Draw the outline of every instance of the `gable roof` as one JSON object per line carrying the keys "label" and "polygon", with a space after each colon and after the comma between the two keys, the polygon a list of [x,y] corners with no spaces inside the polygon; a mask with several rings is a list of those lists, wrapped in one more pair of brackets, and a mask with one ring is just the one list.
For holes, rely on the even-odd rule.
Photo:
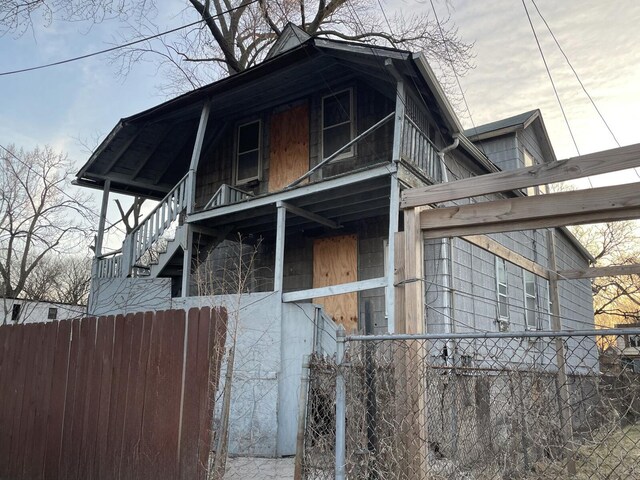
{"label": "gable roof", "polygon": [[300,45],[311,38],[309,34],[297,26],[290,22],[285,27],[276,41],[270,49],[265,58],[267,60],[294,48]]}
{"label": "gable roof", "polygon": [[464,134],[473,141],[481,140],[513,132],[521,128],[525,128],[534,120],[540,116],[540,111],[537,109],[506,118],[475,127],[464,131]]}

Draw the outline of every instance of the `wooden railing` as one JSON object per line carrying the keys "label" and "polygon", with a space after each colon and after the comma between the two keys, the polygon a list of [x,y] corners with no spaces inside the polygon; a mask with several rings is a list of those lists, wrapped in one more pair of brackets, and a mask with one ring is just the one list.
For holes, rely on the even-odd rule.
{"label": "wooden railing", "polygon": [[227,184],[222,184],[206,205],[205,209],[213,208],[238,202],[253,196],[252,194]]}
{"label": "wooden railing", "polygon": [[97,263],[97,274],[98,278],[111,278],[118,277],[122,276],[122,268],[123,254],[113,255],[113,256],[98,258]]}
{"label": "wooden railing", "polygon": [[401,154],[403,159],[407,161],[413,165],[435,182],[442,182],[442,175],[440,162],[433,144],[426,133],[425,134],[409,116],[405,116],[402,131]]}

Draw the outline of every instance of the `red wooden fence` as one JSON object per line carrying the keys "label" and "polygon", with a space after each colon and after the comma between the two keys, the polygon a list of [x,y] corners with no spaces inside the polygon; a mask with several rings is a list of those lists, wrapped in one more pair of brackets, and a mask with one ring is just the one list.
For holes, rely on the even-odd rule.
{"label": "red wooden fence", "polygon": [[0,327],[0,479],[22,480],[127,479],[205,479],[211,432],[213,401],[218,380],[226,330],[226,310],[203,308],[188,311],[176,310]]}

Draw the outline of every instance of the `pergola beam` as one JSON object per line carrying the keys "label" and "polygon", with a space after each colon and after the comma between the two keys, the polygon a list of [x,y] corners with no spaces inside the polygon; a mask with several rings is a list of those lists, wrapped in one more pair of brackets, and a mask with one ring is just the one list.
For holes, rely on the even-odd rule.
{"label": "pergola beam", "polygon": [[288,212],[315,222],[333,229],[337,229],[342,228],[340,224],[334,221],[328,219],[317,214],[303,209],[295,206],[286,202],[279,201],[276,206],[283,206]]}
{"label": "pergola beam", "polygon": [[450,236],[463,236],[481,233],[491,233],[544,228],[640,218],[640,183],[527,197],[513,198],[452,207],[423,210],[420,215],[420,228],[425,231],[425,238],[438,238]]}
{"label": "pergola beam", "polygon": [[530,167],[473,177],[446,183],[406,190],[402,193],[401,208],[411,208],[419,206],[508,191],[565,181],[632,168],[640,166],[640,143],[628,146],[594,153],[547,164],[537,165]]}
{"label": "pergola beam", "polygon": [[557,272],[558,280],[564,280],[587,279],[603,277],[626,275],[640,275],[640,264],[634,264],[630,265],[622,265],[599,267],[595,267],[579,270],[566,270]]}

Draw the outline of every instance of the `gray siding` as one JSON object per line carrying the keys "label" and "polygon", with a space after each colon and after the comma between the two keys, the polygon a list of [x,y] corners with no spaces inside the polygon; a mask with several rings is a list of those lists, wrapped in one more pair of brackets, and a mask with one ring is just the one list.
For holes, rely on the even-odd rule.
{"label": "gray siding", "polygon": [[478,146],[492,162],[502,170],[509,170],[519,168],[525,164],[521,153],[518,149],[515,133],[477,142]]}

